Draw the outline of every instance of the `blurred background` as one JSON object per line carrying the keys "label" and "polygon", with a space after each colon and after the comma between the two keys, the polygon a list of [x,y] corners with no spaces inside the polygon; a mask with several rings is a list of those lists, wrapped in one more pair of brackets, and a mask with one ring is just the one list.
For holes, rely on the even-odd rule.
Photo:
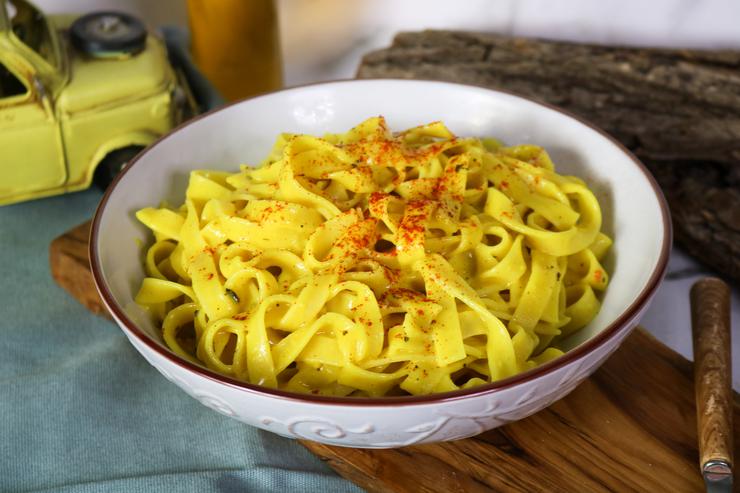
{"label": "blurred background", "polygon": [[[324,80],[353,77],[362,55],[369,51],[389,45],[395,33],[405,30],[440,29],[460,29],[608,44],[710,48],[740,48],[740,2],[729,0],[599,0],[464,0],[460,1],[436,0],[277,0],[283,57],[285,86]],[[133,13],[145,20],[150,26],[175,25],[186,27],[188,22],[187,0],[36,0],[35,4],[48,12],[86,12],[91,10],[114,9]]]}

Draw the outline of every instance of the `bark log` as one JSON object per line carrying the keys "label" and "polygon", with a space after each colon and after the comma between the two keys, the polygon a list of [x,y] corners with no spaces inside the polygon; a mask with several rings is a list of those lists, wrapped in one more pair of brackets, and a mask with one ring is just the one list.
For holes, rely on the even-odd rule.
{"label": "bark log", "polygon": [[465,32],[426,31],[399,34],[389,48],[365,55],[357,77],[385,77],[445,80],[505,89],[559,106],[588,119],[614,136],[630,149],[650,168],[664,190],[673,214],[675,238],[687,251],[726,278],[740,281],[740,52],[652,49],[597,46]]}

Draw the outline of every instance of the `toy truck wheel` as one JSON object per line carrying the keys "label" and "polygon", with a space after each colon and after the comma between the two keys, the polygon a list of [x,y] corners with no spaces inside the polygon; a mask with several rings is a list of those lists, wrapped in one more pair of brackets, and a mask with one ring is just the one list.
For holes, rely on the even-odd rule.
{"label": "toy truck wheel", "polygon": [[143,148],[143,146],[128,146],[111,152],[100,162],[95,172],[93,179],[93,183],[102,190],[105,190],[131,159],[139,153]]}
{"label": "toy truck wheel", "polygon": [[145,46],[147,33],[145,25],[137,18],[128,14],[120,12],[107,11],[87,14],[74,21],[70,27],[70,37],[73,45],[82,52],[94,57],[118,56],[137,53],[143,50]]}

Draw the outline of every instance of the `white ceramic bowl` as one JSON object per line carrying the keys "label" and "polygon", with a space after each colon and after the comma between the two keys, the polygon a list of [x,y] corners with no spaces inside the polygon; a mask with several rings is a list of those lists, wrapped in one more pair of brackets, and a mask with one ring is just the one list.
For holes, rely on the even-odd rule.
{"label": "white ceramic bowl", "polygon": [[[645,168],[619,144],[597,129],[557,109],[510,94],[477,87],[430,81],[382,80],[357,80],[319,84],[280,91],[227,106],[181,126],[146,150],[119,176],[102,201],[93,223],[90,254],[95,281],[105,303],[132,344],[163,375],[201,403],[225,415],[281,435],[345,446],[384,448],[467,437],[528,416],[568,394],[615,350],[641,317],[664,274],[671,241],[669,214],[660,190]],[[517,376],[473,389],[423,397],[363,398],[326,398],[293,394],[243,383],[178,358],[163,344],[160,332],[132,300],[144,275],[138,241],[149,242],[147,231],[134,219],[135,210],[162,202],[182,203],[189,170],[200,168],[235,170],[241,162],[260,163],[280,132],[299,132],[320,135],[326,132],[342,132],[371,116],[383,114],[394,131],[439,119],[461,136],[494,136],[509,144],[534,143],[547,148],[561,173],[575,174],[586,180],[602,204],[605,231],[614,238],[614,246],[605,264],[612,277],[596,320],[567,341],[568,352],[563,357]]]}

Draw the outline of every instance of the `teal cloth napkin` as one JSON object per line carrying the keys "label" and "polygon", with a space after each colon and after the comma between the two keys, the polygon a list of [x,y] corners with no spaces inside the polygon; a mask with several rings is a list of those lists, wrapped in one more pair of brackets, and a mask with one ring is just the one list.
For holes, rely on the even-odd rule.
{"label": "teal cloth napkin", "polygon": [[134,350],[116,325],[91,314],[52,280],[48,260],[48,246],[54,238],[91,217],[102,194],[93,190],[0,208],[0,446],[0,492],[52,491],[69,492],[245,492],[332,492],[359,491],[355,486],[339,477],[296,442],[248,426],[209,410],[164,379]]}

